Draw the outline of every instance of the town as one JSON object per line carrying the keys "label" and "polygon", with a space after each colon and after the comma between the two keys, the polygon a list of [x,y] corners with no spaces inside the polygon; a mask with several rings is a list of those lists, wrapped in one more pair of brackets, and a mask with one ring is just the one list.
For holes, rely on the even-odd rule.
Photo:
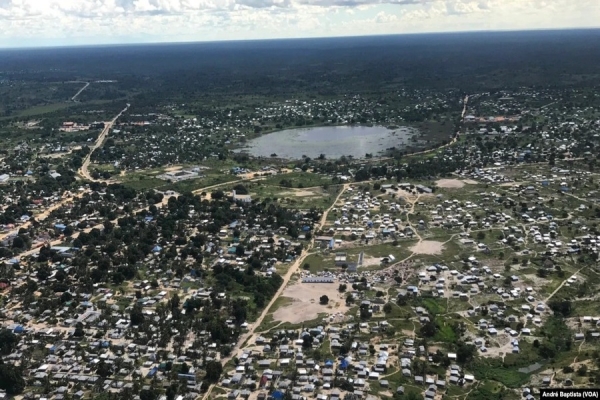
{"label": "town", "polygon": [[[208,101],[143,101],[145,97],[95,102],[88,97],[124,90],[122,80],[100,77],[62,89],[72,99],[64,109],[0,119],[0,138],[3,144],[0,168],[0,398],[64,400],[71,399],[256,399],[331,400],[386,399],[538,399],[540,388],[593,388],[600,379],[599,233],[600,172],[595,153],[600,145],[600,96],[596,90],[579,86],[508,87],[500,90],[394,89],[379,93],[351,92],[338,96],[291,95]],[[256,155],[259,138],[272,140],[287,130],[296,157]],[[332,144],[311,133],[317,126],[335,135],[362,128],[358,151],[341,139]],[[380,148],[377,143],[391,138],[396,145]],[[324,149],[312,154],[314,141]]]}

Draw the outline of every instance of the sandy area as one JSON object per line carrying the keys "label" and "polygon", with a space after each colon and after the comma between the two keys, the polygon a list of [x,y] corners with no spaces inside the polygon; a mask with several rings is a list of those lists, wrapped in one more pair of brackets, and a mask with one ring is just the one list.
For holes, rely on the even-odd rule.
{"label": "sandy area", "polygon": [[441,179],[437,181],[436,180],[436,185],[441,188],[461,188],[465,186],[465,184],[477,184],[477,182],[472,180],[446,179]]}
{"label": "sandy area", "polygon": [[280,194],[280,196],[293,196],[300,197],[315,196],[318,194],[314,192],[306,190],[293,190],[295,191],[285,192]]}
{"label": "sandy area", "polygon": [[43,157],[48,158],[54,159],[57,158],[61,158],[69,155],[71,153],[69,152],[64,152],[62,153],[55,153],[43,155]]}
{"label": "sandy area", "polygon": [[363,259],[363,262],[362,267],[377,266],[381,265],[381,258],[374,257],[370,257],[365,255]]}
{"label": "sandy area", "polygon": [[252,179],[256,177],[261,175],[260,173],[256,172],[247,172],[249,173],[240,174],[236,175],[242,179]]}
{"label": "sandy area", "polygon": [[[339,312],[344,313],[348,310],[345,304],[345,299],[344,294],[340,294],[337,289],[340,284],[336,283],[309,284],[301,283],[297,283],[287,287],[283,292],[281,296],[292,299],[292,303],[281,307],[273,313],[273,319],[277,321],[282,321],[297,324],[317,318],[320,313],[334,314]],[[324,305],[319,304],[319,298],[323,295],[329,296],[329,305]]]}
{"label": "sandy area", "polygon": [[444,246],[442,242],[434,241],[424,240],[416,244],[410,248],[411,251],[419,254],[434,255],[441,254]]}

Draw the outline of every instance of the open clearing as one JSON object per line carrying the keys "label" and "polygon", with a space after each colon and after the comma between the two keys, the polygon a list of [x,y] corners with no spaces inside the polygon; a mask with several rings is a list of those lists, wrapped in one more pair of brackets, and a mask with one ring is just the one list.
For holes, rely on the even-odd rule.
{"label": "open clearing", "polygon": [[418,254],[433,255],[437,255],[442,253],[444,246],[442,242],[425,240],[416,244],[410,248],[411,251]]}
{"label": "open clearing", "polygon": [[299,197],[316,196],[320,194],[307,190],[295,190],[293,191],[286,192],[279,194],[282,196],[294,196]]}
{"label": "open clearing", "polygon": [[[277,321],[287,322],[297,324],[317,318],[320,313],[327,313],[331,314],[339,312],[344,313],[348,310],[345,304],[345,298],[337,291],[338,285],[335,283],[324,283],[316,284],[296,283],[286,288],[282,294],[283,297],[292,299],[291,303],[281,307],[273,313],[273,319]],[[327,295],[329,299],[329,305],[320,305],[319,298],[323,295]]]}
{"label": "open clearing", "polygon": [[436,180],[436,185],[440,188],[450,188],[450,189],[454,188],[456,189],[461,188],[465,186],[465,184],[475,184],[478,182],[470,180],[450,179],[441,179],[437,181]]}

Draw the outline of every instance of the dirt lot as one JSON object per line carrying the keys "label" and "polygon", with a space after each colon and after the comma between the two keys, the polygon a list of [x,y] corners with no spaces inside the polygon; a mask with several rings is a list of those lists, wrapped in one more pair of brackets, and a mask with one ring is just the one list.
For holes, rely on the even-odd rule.
{"label": "dirt lot", "polygon": [[465,186],[465,184],[477,184],[477,182],[472,180],[446,179],[441,179],[437,181],[436,180],[436,185],[441,188],[461,188]]}
{"label": "dirt lot", "polygon": [[461,180],[455,179],[441,179],[437,181],[436,180],[436,185],[440,188],[460,188],[464,187],[465,183]]}
{"label": "dirt lot", "polygon": [[423,240],[410,248],[411,251],[418,254],[435,255],[442,253],[444,247],[442,242],[435,241]]}
{"label": "dirt lot", "polygon": [[[345,304],[345,297],[338,292],[338,283],[332,283],[311,284],[301,283],[297,283],[287,287],[283,292],[281,296],[293,299],[292,303],[281,307],[274,312],[273,317],[274,320],[288,322],[296,324],[317,318],[320,313],[325,313],[332,314],[340,312],[345,313],[348,309]],[[324,305],[319,304],[319,298],[323,295],[327,295],[329,299],[329,305]]]}
{"label": "dirt lot", "polygon": [[381,265],[381,258],[375,257],[370,257],[366,256],[363,258],[363,262],[362,266],[364,267],[377,266]]}
{"label": "dirt lot", "polygon": [[285,192],[280,194],[280,196],[294,196],[299,197],[316,196],[320,194],[307,190],[293,190],[295,191]]}

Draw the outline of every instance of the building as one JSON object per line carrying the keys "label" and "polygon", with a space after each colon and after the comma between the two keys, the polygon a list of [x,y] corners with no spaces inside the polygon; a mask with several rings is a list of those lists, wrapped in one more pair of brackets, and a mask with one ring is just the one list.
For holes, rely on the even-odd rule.
{"label": "building", "polygon": [[305,283],[334,283],[334,278],[330,277],[305,277],[307,278],[303,278],[302,282]]}
{"label": "building", "polygon": [[427,193],[429,194],[433,192],[434,191],[430,188],[422,185],[417,185],[415,186],[418,192],[419,191],[421,193]]}
{"label": "building", "polygon": [[236,192],[234,189],[232,192],[232,198],[234,201],[238,201],[244,203],[249,203],[252,201],[251,196],[252,195],[244,195],[236,194]]}

